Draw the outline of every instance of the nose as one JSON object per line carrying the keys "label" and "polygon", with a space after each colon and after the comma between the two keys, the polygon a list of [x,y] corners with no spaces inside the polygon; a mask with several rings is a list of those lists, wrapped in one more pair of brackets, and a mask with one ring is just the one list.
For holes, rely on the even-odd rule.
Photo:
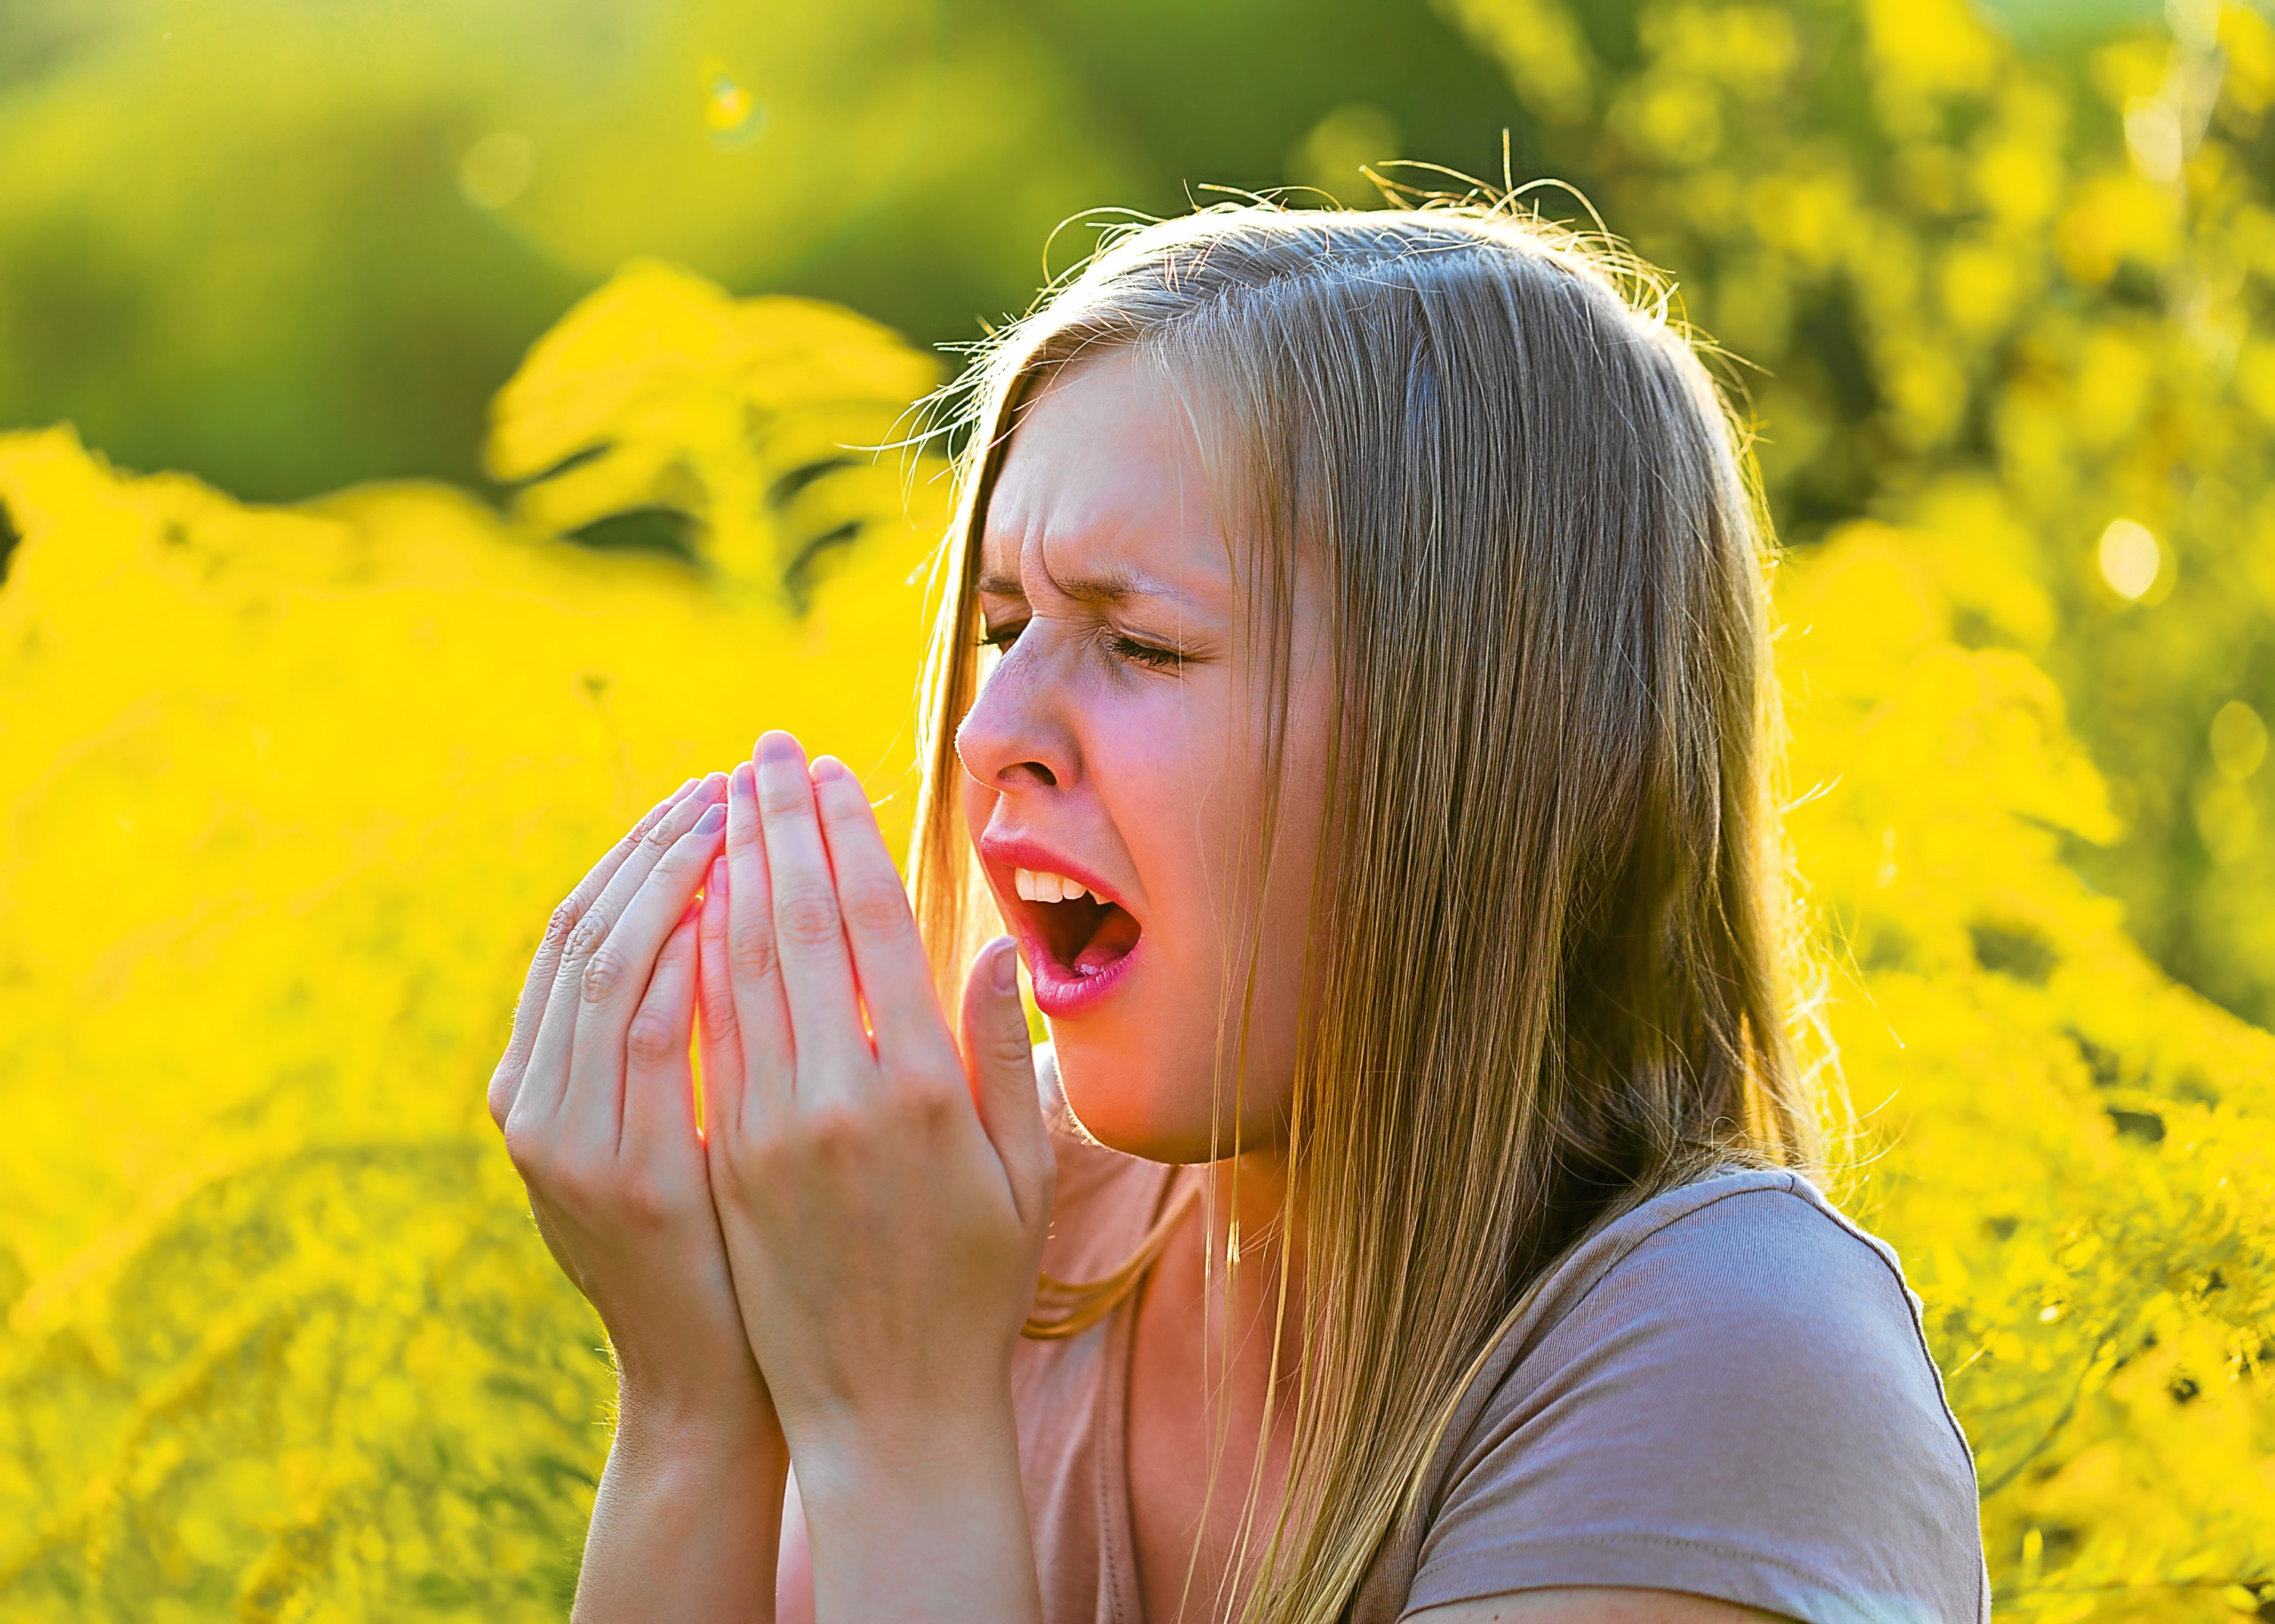
{"label": "nose", "polygon": [[956,731],[956,749],[965,773],[981,785],[998,791],[1066,787],[1077,781],[1081,755],[1060,696],[1037,651],[1027,646],[1035,635],[1032,630],[998,660]]}

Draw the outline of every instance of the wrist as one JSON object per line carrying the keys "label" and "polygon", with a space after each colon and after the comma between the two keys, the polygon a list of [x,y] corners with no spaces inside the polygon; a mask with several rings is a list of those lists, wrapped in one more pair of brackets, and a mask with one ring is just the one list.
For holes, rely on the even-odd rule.
{"label": "wrist", "polygon": [[659,1595],[671,1598],[671,1617],[695,1624],[771,1624],[788,1456],[778,1426],[754,1424],[746,1407],[691,1406],[650,1401],[626,1383],[606,1467],[598,1490],[572,1615],[577,1624],[605,1624],[654,1619]]}
{"label": "wrist", "polygon": [[1000,1403],[899,1417],[851,1415],[808,1419],[796,1429],[791,1448],[799,1478],[801,1498],[817,1515],[827,1516],[838,1503],[856,1512],[883,1496],[906,1504],[934,1496],[952,1497],[979,1477],[1017,1477],[1017,1422],[1007,1391]]}
{"label": "wrist", "polygon": [[801,1506],[809,1537],[818,1615],[914,1620],[1039,1620],[1040,1602],[1019,1463],[1016,1424],[1006,1391],[1002,1405],[952,1416],[935,1413],[917,1424],[797,1427],[794,1449]]}
{"label": "wrist", "polygon": [[642,1381],[627,1373],[620,1379],[615,1432],[617,1443],[691,1462],[710,1458],[777,1465],[786,1470],[789,1453],[778,1422],[762,1386],[752,1393],[725,1393]]}

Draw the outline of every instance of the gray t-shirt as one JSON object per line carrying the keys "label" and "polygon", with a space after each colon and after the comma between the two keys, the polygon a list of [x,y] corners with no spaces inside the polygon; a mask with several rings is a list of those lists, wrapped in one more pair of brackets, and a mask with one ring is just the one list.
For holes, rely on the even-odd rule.
{"label": "gray t-shirt", "polygon": [[[1351,1624],[1381,1624],[1445,1603],[1561,1586],[1629,1586],[1693,1592],[1819,1624],[1981,1624],[1989,1609],[1972,1460],[1922,1339],[1917,1305],[1889,1248],[1852,1224],[1795,1174],[1732,1170],[1658,1197],[1608,1226],[1558,1265],[1473,1383],[1430,1469],[1419,1520],[1387,1543],[1352,1605]],[[1023,1470],[1047,1624],[1139,1624],[1125,1444],[1131,1316],[1126,1307],[1078,1338],[1021,1344],[1013,1370]],[[1124,1262],[1166,1200],[1176,1171],[1085,1142],[1057,1107],[1053,1117],[1061,1170],[1046,1271],[1061,1279],[1096,1279]]]}

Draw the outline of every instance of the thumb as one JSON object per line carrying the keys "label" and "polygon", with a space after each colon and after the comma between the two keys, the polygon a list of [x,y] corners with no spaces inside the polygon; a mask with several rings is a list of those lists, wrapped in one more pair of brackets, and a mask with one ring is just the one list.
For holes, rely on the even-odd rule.
{"label": "thumb", "polygon": [[1000,937],[981,950],[968,978],[963,999],[961,1029],[967,1075],[981,1123],[1005,1168],[1022,1220],[1032,1226],[1048,1213],[1054,1162],[1044,1123],[1025,1016],[1017,989],[1016,948],[1009,937]]}

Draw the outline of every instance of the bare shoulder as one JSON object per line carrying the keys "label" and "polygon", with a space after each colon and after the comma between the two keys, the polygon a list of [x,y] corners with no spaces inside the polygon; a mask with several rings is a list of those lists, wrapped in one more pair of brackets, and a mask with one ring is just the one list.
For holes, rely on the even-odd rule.
{"label": "bare shoulder", "polygon": [[1409,1614],[1402,1624],[1748,1624],[1748,1620],[1784,1624],[1783,1615],[1688,1593],[1629,1588],[1555,1588],[1454,1603]]}

